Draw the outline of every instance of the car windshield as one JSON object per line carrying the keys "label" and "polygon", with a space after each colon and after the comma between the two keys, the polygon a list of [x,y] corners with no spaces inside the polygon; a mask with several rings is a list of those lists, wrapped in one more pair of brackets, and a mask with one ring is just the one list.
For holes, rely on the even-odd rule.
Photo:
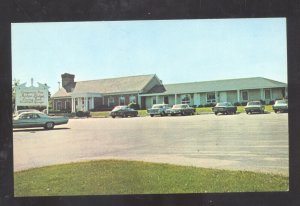
{"label": "car windshield", "polygon": [[176,109],[181,108],[185,108],[185,105],[175,105],[171,108]]}
{"label": "car windshield", "polygon": [[248,105],[261,105],[261,103],[259,102],[248,102],[247,106]]}
{"label": "car windshield", "polygon": [[112,111],[117,111],[122,109],[126,109],[126,106],[119,106],[115,107]]}
{"label": "car windshield", "polygon": [[287,100],[278,100],[274,103],[279,104],[284,104],[288,103]]}
{"label": "car windshield", "polygon": [[217,106],[229,106],[229,104],[227,103],[217,103],[216,107]]}

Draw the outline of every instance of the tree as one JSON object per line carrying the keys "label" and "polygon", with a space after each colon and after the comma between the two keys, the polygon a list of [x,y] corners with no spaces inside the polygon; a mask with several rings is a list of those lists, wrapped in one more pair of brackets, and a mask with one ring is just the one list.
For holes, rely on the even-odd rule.
{"label": "tree", "polygon": [[20,80],[18,80],[14,78],[12,81],[12,104],[13,108],[12,108],[14,111],[16,97],[16,93],[15,88],[20,85]]}

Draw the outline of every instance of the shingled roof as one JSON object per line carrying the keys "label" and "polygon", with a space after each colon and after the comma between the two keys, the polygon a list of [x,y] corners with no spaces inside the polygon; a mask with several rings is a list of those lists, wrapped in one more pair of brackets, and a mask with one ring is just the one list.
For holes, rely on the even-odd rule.
{"label": "shingled roof", "polygon": [[60,98],[67,97],[71,97],[71,93],[68,93],[63,87],[59,89],[56,93],[52,95],[52,98]]}
{"label": "shingled roof", "polygon": [[106,94],[125,93],[143,92],[143,90],[146,86],[152,79],[156,77],[155,73],[149,75],[145,75],[133,76],[123,77],[104,79],[95,80],[81,81],[76,82],[76,85],[73,91],[73,93],[83,93],[87,92],[96,93]]}
{"label": "shingled roof", "polygon": [[[210,92],[217,91],[245,90],[250,89],[272,88],[276,88],[287,87],[286,83],[276,81],[265,78],[259,77],[253,77],[251,78],[230,79],[224,80],[205,81],[201,82],[182,83],[174,84],[164,84],[165,91],[160,93],[156,93],[156,95],[181,94],[188,93]],[[144,96],[152,95],[149,93]]]}

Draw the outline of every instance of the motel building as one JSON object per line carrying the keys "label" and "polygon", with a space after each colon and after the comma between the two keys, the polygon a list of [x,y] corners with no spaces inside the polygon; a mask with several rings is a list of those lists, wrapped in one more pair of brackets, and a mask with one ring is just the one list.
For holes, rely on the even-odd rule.
{"label": "motel building", "polygon": [[111,110],[114,106],[123,105],[127,105],[130,103],[137,103],[141,109],[151,108],[153,104],[165,103],[171,106],[175,104],[186,103],[192,106],[205,105],[211,103],[224,102],[239,103],[257,100],[261,100],[267,103],[279,99],[287,98],[287,84],[262,77],[257,77],[233,79],[209,81],[195,82],[172,84],[163,84],[161,80],[154,74],[103,79],[82,81],[76,82],[73,74],[65,73],[61,75],[62,81],[62,86],[52,97],[54,110],[62,110],[71,112],[96,110],[94,111]]}

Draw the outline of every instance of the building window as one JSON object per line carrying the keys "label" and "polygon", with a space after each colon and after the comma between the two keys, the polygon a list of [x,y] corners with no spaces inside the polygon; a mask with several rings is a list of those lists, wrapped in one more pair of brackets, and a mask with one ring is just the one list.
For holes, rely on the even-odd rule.
{"label": "building window", "polygon": [[70,101],[66,101],[65,104],[65,108],[66,110],[70,110],[71,108],[71,102]]}
{"label": "building window", "polygon": [[113,107],[114,105],[114,97],[109,97],[108,100],[108,107]]}
{"label": "building window", "polygon": [[169,104],[169,100],[168,96],[164,96],[164,102],[165,104]]}
{"label": "building window", "polygon": [[248,92],[246,91],[242,91],[242,100],[247,100],[248,102]]}
{"label": "building window", "polygon": [[182,104],[190,104],[190,95],[183,95],[181,101]]}
{"label": "building window", "polygon": [[266,99],[270,100],[271,98],[271,91],[269,90],[265,90],[265,99]]}
{"label": "building window", "polygon": [[62,102],[61,101],[57,101],[56,104],[56,110],[61,110],[62,108],[61,109],[62,105]]}
{"label": "building window", "polygon": [[130,96],[129,99],[130,103],[136,103],[136,96]]}
{"label": "building window", "polygon": [[126,97],[123,96],[119,97],[119,105],[125,105],[125,98]]}
{"label": "building window", "polygon": [[216,102],[215,93],[216,92],[210,92],[212,93],[207,93],[207,103],[215,103]]}
{"label": "building window", "polygon": [[157,104],[156,99],[156,97],[152,97],[152,104]]}

